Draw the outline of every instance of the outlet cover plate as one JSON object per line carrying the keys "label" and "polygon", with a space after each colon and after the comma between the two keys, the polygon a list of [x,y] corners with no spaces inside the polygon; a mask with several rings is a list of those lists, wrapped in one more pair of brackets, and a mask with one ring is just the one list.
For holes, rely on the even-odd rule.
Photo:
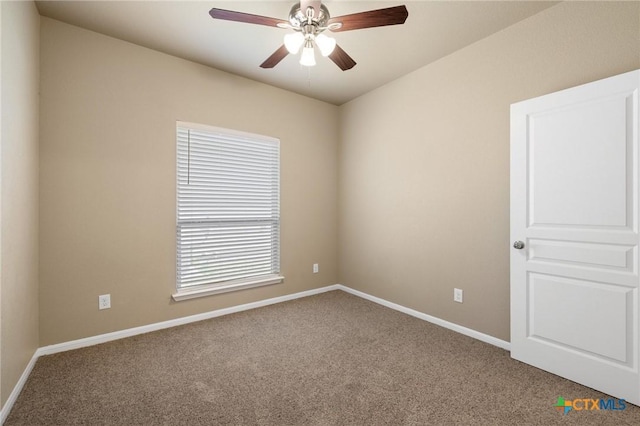
{"label": "outlet cover plate", "polygon": [[454,288],[454,301],[459,303],[463,303],[463,291],[462,289]]}
{"label": "outlet cover plate", "polygon": [[99,298],[99,310],[108,309],[111,307],[110,298],[110,294],[105,294],[107,295],[100,295]]}

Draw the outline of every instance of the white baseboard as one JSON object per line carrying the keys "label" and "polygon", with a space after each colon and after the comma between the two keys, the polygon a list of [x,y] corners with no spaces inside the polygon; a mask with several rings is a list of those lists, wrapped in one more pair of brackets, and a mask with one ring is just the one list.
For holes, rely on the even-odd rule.
{"label": "white baseboard", "polygon": [[36,353],[39,356],[52,354],[94,345],[159,330],[204,320],[261,307],[318,294],[339,289],[338,284],[325,287],[319,288],[282,296],[225,308],[203,313],[147,325],[118,331],[47,346],[39,348]]}
{"label": "white baseboard", "polygon": [[3,406],[0,412],[0,425],[4,424],[5,421],[24,386],[37,360],[38,356],[36,351],[29,362],[26,367],[8,398],[6,402]]}
{"label": "white baseboard", "polygon": [[0,411],[0,425],[2,425],[9,414],[13,405],[17,399],[37,360],[40,356],[52,354],[99,344],[128,337],[226,315],[314,295],[334,290],[340,290],[384,306],[435,324],[510,351],[510,343],[485,334],[420,312],[400,305],[339,284],[324,287],[259,301],[166,321],[104,334],[42,347],[37,349],[14,388],[7,401]]}
{"label": "white baseboard", "polygon": [[335,287],[346,292],[387,307],[426,321],[457,332],[462,334],[493,345],[509,351],[510,349],[510,343],[486,334],[447,321],[406,307],[368,294],[345,286],[338,283]]}
{"label": "white baseboard", "polygon": [[185,317],[104,334],[43,347],[39,348],[36,352],[37,356],[47,355],[94,345],[159,330],[204,320],[296,299],[335,290],[341,290],[373,302],[449,329],[505,349],[510,350],[510,343],[485,334],[423,313],[339,284],[333,285],[301,292],[221,309]]}

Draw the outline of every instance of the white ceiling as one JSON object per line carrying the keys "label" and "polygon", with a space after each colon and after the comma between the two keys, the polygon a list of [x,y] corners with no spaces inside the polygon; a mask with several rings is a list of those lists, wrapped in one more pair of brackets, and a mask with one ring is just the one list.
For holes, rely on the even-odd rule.
{"label": "white ceiling", "polygon": [[272,27],[211,19],[208,13],[212,7],[239,11],[286,20],[295,0],[281,1],[60,1],[36,1],[41,15],[252,79],[338,105],[343,103],[503,29],[557,3],[542,1],[402,1],[359,1],[323,0],[333,17],[364,11],[406,4],[409,14],[406,24],[335,33],[331,34],[339,44],[357,63],[353,70],[341,71],[330,59],[317,56],[317,66],[310,68],[299,66],[298,56],[289,55],[273,69],[263,69],[258,66],[279,47],[287,30]]}

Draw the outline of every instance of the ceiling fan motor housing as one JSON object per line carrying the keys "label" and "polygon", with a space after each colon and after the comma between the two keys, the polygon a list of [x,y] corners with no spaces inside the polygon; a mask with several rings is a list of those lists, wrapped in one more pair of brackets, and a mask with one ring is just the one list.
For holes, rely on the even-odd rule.
{"label": "ceiling fan motor housing", "polygon": [[314,35],[319,33],[325,30],[330,17],[329,11],[325,5],[322,3],[316,17],[314,11],[307,16],[307,11],[302,11],[300,3],[295,3],[289,14],[289,21],[294,30],[302,31],[305,35],[309,34]]}

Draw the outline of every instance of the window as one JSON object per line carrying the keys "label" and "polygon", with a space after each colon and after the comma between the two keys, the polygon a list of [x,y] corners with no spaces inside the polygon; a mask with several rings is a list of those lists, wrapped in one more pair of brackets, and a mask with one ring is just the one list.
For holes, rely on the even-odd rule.
{"label": "window", "polygon": [[280,275],[279,218],[279,139],[189,123],[177,122],[177,292],[172,298],[179,300],[262,285],[274,284],[284,280]]}

